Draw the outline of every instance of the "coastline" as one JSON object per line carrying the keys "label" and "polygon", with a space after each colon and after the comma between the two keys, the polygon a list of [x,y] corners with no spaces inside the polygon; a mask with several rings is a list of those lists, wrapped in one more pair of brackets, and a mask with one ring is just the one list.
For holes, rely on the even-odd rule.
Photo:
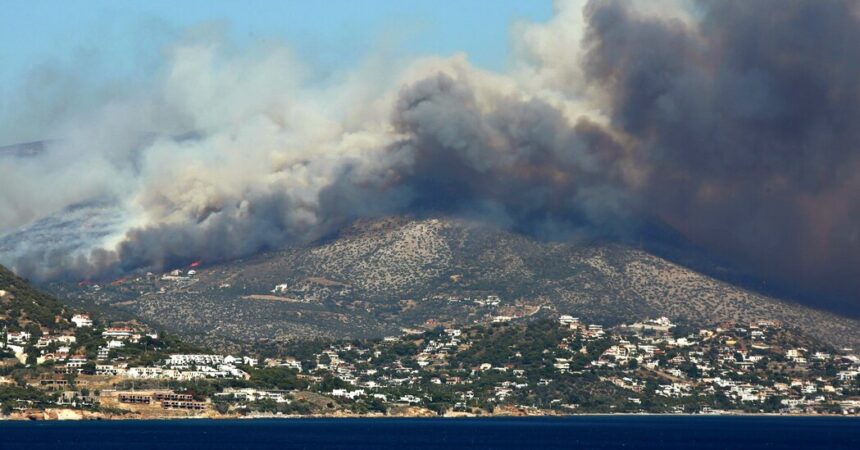
{"label": "coastline", "polygon": [[806,414],[756,413],[731,412],[716,414],[650,413],[601,413],[547,414],[486,414],[452,413],[443,415],[415,414],[368,414],[364,415],[352,414],[300,415],[266,414],[240,415],[190,415],[186,416],[166,415],[154,415],[150,417],[128,417],[124,415],[107,415],[97,412],[68,409],[47,409],[19,413],[8,416],[0,416],[0,422],[25,422],[30,421],[39,422],[100,421],[207,421],[300,420],[320,420],[343,419],[347,420],[386,419],[434,420],[515,419],[537,419],[589,417],[664,417],[687,418],[725,417],[768,418],[833,418],[860,419],[860,416],[836,414]]}

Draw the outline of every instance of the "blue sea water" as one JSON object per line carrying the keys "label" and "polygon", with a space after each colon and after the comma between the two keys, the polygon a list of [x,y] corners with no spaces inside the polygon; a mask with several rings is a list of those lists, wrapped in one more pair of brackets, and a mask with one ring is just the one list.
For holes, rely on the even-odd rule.
{"label": "blue sea water", "polygon": [[214,449],[447,449],[705,449],[860,449],[860,420],[846,418],[771,417],[590,416],[560,418],[420,419],[303,419],[257,420],[99,421],[84,422],[0,422],[0,449],[8,449]]}

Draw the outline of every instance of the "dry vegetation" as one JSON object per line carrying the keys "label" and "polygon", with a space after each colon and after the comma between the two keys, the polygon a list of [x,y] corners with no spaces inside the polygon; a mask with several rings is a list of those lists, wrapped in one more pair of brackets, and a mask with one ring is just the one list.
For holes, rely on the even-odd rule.
{"label": "dry vegetation", "polygon": [[[495,314],[529,311],[540,305],[542,314],[568,313],[609,325],[641,318],[664,315],[691,325],[709,325],[724,320],[777,319],[836,345],[860,345],[860,322],[758,294],[714,279],[645,252],[624,245],[589,242],[557,243],[540,242],[484,225],[455,220],[388,218],[357,222],[334,239],[308,247],[293,248],[202,269],[193,283],[179,286],[155,280],[143,280],[99,292],[77,291],[89,300],[121,309],[200,340],[247,342],[262,339],[365,337],[398,333],[400,327],[436,323],[468,323],[487,320]],[[477,305],[473,300],[499,295],[502,304],[492,307]],[[271,292],[279,284],[290,286],[287,292]]]}

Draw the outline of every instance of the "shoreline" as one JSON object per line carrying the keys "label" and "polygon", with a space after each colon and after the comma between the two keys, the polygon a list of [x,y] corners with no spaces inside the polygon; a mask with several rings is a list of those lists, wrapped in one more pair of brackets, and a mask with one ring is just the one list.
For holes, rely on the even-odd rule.
{"label": "shoreline", "polygon": [[[535,419],[565,419],[581,417],[629,417],[722,418],[738,417],[751,418],[831,418],[860,419],[858,415],[824,414],[800,414],[752,413],[696,414],[662,413],[591,413],[569,414],[542,414],[524,415],[508,414],[462,415],[458,414],[437,416],[405,415],[264,415],[242,416],[159,416],[146,418],[104,417],[91,412],[89,417],[83,413],[78,417],[35,417],[36,411],[29,415],[17,417],[10,416],[0,417],[0,422],[85,422],[132,421],[232,421],[275,420],[300,420],[307,421],[336,419],[341,420],[365,420],[369,419],[380,420],[390,419],[397,420],[407,419],[412,420],[456,420]],[[60,411],[46,410],[43,414]],[[78,410],[66,410],[68,411],[81,412]]]}

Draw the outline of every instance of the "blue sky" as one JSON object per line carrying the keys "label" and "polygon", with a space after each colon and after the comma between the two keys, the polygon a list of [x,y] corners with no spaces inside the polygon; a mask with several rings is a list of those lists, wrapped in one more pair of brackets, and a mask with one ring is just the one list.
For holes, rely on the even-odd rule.
{"label": "blue sky", "polygon": [[514,0],[422,1],[388,0],[265,1],[250,2],[209,0],[85,1],[30,1],[3,2],[3,25],[0,29],[0,81],[6,92],[25,81],[34,68],[46,63],[60,67],[93,64],[89,71],[107,79],[142,76],[157,65],[161,49],[195,26],[216,26],[225,30],[231,41],[241,46],[272,39],[286,41],[310,64],[322,70],[336,69],[357,63],[367,53],[383,46],[390,52],[405,56],[429,54],[447,55],[460,51],[466,52],[474,64],[489,69],[502,70],[509,60],[509,26],[517,20],[545,21],[552,15],[551,0]]}

